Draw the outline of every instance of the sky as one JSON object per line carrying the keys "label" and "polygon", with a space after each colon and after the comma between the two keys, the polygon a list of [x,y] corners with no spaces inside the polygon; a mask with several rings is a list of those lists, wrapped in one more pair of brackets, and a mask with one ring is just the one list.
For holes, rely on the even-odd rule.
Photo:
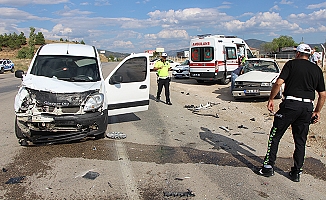
{"label": "sky", "polygon": [[0,34],[24,32],[25,36],[29,38],[30,27],[34,27],[36,32],[42,32],[45,39],[56,40],[82,41],[99,49],[124,53],[136,53],[163,48],[167,51],[189,48],[190,39],[202,34],[216,34],[237,36],[243,39],[256,39],[268,42],[283,35],[290,36],[298,43],[303,42],[310,44],[326,43],[326,1],[316,0],[312,1],[286,0],[269,1],[265,0],[249,0],[225,1],[209,0],[205,1],[193,0],[182,1],[176,0],[99,0],[92,1],[78,0],[0,0]]}

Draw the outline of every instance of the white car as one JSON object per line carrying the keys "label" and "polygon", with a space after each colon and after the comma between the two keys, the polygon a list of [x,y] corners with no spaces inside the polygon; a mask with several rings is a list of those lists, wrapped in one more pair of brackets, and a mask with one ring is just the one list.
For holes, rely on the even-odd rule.
{"label": "white car", "polygon": [[14,63],[9,59],[3,59],[1,60],[0,61],[0,74],[2,74],[6,71],[11,71],[13,74],[15,70],[14,67]]}
{"label": "white car", "polygon": [[[170,64],[171,68],[173,69],[177,66],[182,65],[178,62],[176,62],[172,60],[168,59],[167,60]],[[155,63],[160,59],[158,58],[151,60],[149,64],[150,68],[150,70],[153,70]]]}
{"label": "white car", "polygon": [[189,60],[185,60],[182,64],[173,68],[173,70],[172,75],[176,78],[188,78],[190,77],[189,66],[190,61]]}
{"label": "white car", "polygon": [[16,117],[15,124],[15,132],[20,144],[25,147],[29,142],[36,143],[59,143],[91,137],[100,138],[104,137],[108,122],[108,117],[110,116],[147,110],[149,103],[149,90],[150,86],[149,65],[149,54],[145,53],[136,54],[132,54],[119,63],[105,80],[102,73],[102,66],[98,52],[95,47],[81,44],[68,44],[60,43],[58,44],[48,44],[40,47],[34,56],[28,69],[26,75],[21,69],[15,72],[16,77],[22,79],[22,84],[16,96],[14,105]]}
{"label": "white car", "polygon": [[[246,60],[245,64],[242,70],[242,74],[237,78],[236,77],[235,82],[234,89],[232,90],[232,94],[235,99],[243,98],[258,97],[269,97],[273,84],[275,83],[280,73],[280,69],[276,61],[272,59],[264,58],[252,58],[247,60]],[[282,92],[283,88],[281,88],[276,98],[282,98]]]}

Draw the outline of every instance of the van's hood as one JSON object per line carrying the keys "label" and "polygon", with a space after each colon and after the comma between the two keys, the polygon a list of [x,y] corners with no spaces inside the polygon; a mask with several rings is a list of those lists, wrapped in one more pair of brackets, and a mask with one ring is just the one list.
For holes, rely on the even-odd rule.
{"label": "van's hood", "polygon": [[22,86],[36,90],[49,91],[47,92],[58,93],[66,93],[83,92],[91,90],[95,90],[100,89],[101,85],[101,81],[93,82],[71,82],[55,79],[57,78],[50,78],[42,76],[37,76],[29,74],[23,77],[23,79]]}
{"label": "van's hood", "polygon": [[274,83],[279,75],[279,73],[269,72],[253,71],[249,71],[251,72],[248,72],[239,76],[240,77],[236,78],[236,81],[251,82],[272,82]]}

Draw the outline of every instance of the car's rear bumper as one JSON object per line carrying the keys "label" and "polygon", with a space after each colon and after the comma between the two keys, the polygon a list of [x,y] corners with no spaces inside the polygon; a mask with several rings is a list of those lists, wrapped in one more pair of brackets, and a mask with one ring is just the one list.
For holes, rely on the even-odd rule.
{"label": "car's rear bumper", "polygon": [[189,71],[184,71],[180,73],[180,72],[173,71],[172,74],[174,77],[179,78],[189,78],[190,76]]}
{"label": "car's rear bumper", "polygon": [[235,98],[244,98],[261,97],[269,97],[269,96],[271,93],[271,87],[253,87],[251,88],[234,88],[232,92],[232,96]]}
{"label": "car's rear bumper", "polygon": [[233,97],[236,98],[245,98],[262,97],[269,97],[271,92],[270,90],[260,90],[259,93],[245,93],[245,90],[233,90],[232,93]]}

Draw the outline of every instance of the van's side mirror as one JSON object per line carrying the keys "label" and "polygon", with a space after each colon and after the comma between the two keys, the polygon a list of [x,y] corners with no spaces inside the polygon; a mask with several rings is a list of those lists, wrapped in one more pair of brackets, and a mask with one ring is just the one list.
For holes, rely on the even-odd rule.
{"label": "van's side mirror", "polygon": [[118,84],[122,83],[123,79],[124,78],[120,75],[113,75],[109,80],[109,84]]}
{"label": "van's side mirror", "polygon": [[15,77],[19,78],[23,78],[24,72],[23,70],[16,70],[15,73]]}

